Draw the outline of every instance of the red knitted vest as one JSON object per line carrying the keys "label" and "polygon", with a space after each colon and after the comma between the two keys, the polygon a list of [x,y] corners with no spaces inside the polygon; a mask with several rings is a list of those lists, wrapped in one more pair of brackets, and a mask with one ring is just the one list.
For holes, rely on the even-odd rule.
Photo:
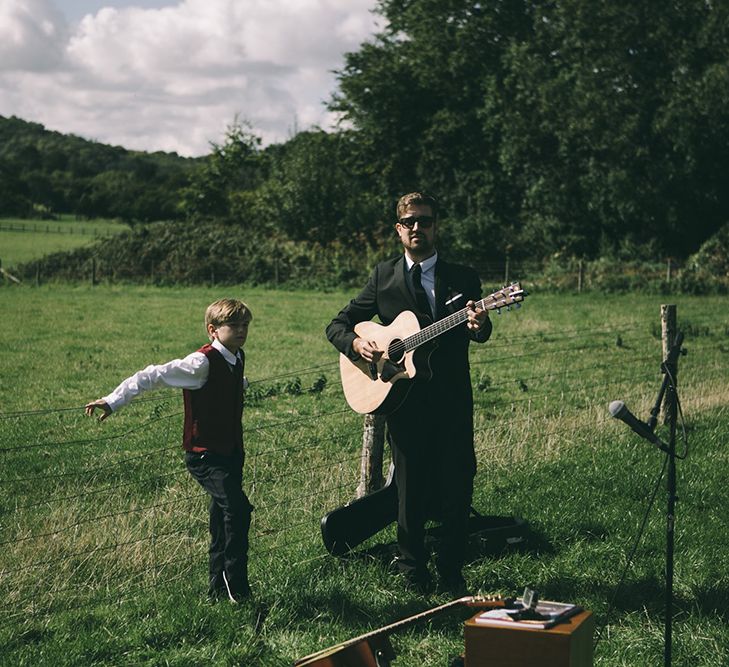
{"label": "red knitted vest", "polygon": [[[184,420],[183,447],[186,451],[200,452],[207,451],[228,455],[243,447],[242,423],[243,401],[243,370],[239,373],[231,372],[231,368],[219,351],[208,344],[197,350],[207,357],[209,364],[209,376],[204,386],[198,390],[183,390],[185,414]],[[245,357],[241,349],[242,364],[245,365]]]}

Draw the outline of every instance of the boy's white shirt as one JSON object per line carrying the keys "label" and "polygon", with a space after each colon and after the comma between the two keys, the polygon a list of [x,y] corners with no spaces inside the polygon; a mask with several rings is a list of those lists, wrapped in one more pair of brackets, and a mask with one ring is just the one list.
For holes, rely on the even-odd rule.
{"label": "boy's white shirt", "polygon": [[[202,388],[208,380],[209,372],[209,363],[207,357],[201,352],[196,351],[181,359],[176,359],[160,365],[150,365],[126,379],[108,395],[101,398],[114,413],[129,403],[137,396],[146,391],[162,387],[167,387],[194,390]],[[231,352],[215,338],[210,345],[221,353],[227,363],[234,367],[241,354],[235,355]],[[244,377],[244,389],[248,387],[248,380]]]}

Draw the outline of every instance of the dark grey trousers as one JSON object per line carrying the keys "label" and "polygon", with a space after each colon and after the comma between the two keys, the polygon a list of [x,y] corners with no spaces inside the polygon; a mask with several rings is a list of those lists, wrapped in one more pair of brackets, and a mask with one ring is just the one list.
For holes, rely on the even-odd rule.
{"label": "dark grey trousers", "polygon": [[223,575],[227,580],[232,596],[247,596],[250,592],[248,577],[248,554],[249,540],[248,536],[253,508],[242,488],[243,453],[239,452],[229,456],[208,452],[199,453],[187,452],[185,457],[188,470],[210,496],[209,517],[210,544],[209,551],[209,596],[218,597],[227,593]]}

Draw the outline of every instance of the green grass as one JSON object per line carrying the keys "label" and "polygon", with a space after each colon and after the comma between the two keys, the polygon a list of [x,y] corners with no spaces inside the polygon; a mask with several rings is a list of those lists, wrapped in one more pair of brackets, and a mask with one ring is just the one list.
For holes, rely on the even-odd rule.
{"label": "green grass", "polygon": [[15,265],[37,259],[51,253],[71,250],[91,243],[100,236],[112,235],[128,229],[128,225],[115,221],[102,219],[94,220],[78,220],[69,216],[64,216],[57,220],[32,220],[8,218],[0,218],[0,259],[4,268],[9,269]]}
{"label": "green grass", "polygon": [[[0,414],[0,586],[5,612],[0,622],[1,665],[288,665],[298,657],[445,602],[444,595],[424,599],[404,589],[386,567],[395,538],[391,527],[348,560],[331,558],[322,547],[318,526],[321,515],[351,499],[358,482],[362,418],[347,410],[338,383],[337,356],[322,335],[326,323],[353,294],[243,289],[57,286],[1,288]],[[661,383],[658,297],[559,296],[534,292],[520,311],[496,317],[493,340],[472,350],[479,471],[474,504],[482,513],[525,517],[531,529],[524,544],[508,548],[474,538],[465,575],[472,591],[516,595],[529,584],[547,598],[580,603],[592,610],[603,633],[596,652],[596,666],[662,664],[665,543],[665,479],[661,484],[633,564],[618,594],[615,590],[663,464],[663,455],[607,414],[608,402],[621,397],[637,415],[646,416]],[[185,473],[179,446],[181,402],[178,392],[159,392],[130,406],[104,423],[82,417],[81,407],[142,366],[186,354],[203,342],[202,314],[207,303],[226,294],[245,298],[255,313],[246,352],[252,399],[246,409],[246,487],[256,508],[252,530],[251,578],[268,615],[259,620],[256,608],[208,604],[204,599],[207,536],[205,498]],[[729,650],[726,603],[729,592],[727,453],[729,389],[729,310],[726,299],[680,297],[661,301],[676,303],[688,354],[680,360],[679,385],[690,445],[688,458],[678,461],[674,644],[674,665],[727,665]],[[443,665],[463,650],[463,611],[451,612],[392,636],[400,666]],[[309,391],[325,377],[324,391]]]}

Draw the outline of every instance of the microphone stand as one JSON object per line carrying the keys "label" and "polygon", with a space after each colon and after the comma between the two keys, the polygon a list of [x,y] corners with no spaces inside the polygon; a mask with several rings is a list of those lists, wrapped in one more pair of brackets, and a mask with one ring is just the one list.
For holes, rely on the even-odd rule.
{"label": "microphone stand", "polygon": [[665,667],[670,667],[672,659],[672,632],[673,598],[675,505],[677,500],[676,487],[676,434],[678,401],[677,388],[678,356],[682,352],[681,347],[684,337],[682,332],[678,332],[667,357],[661,365],[664,378],[656,402],[651,411],[648,423],[651,430],[655,428],[661,404],[665,395],[666,418],[669,425],[667,488],[665,594],[664,663]]}

